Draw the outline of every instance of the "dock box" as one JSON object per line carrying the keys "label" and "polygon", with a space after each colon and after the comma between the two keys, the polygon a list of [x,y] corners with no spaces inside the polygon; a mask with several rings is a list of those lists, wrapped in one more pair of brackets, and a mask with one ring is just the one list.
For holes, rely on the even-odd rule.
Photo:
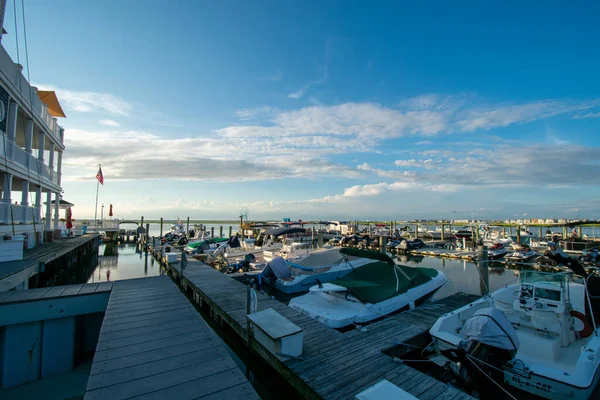
{"label": "dock box", "polygon": [[258,312],[246,316],[254,326],[254,339],[258,342],[270,352],[276,356],[282,361],[295,357],[302,356],[302,350],[304,331],[299,327],[281,315],[271,308]]}
{"label": "dock box", "polygon": [[0,236],[0,262],[12,261],[19,260],[23,260],[23,253],[25,237],[22,235],[16,235],[12,236],[6,235],[4,236]]}
{"label": "dock box", "polygon": [[418,398],[413,396],[397,386],[385,379],[372,386],[360,393],[356,395],[355,400],[385,400],[389,399],[404,400],[418,400]]}
{"label": "dock box", "polygon": [[177,261],[177,253],[176,253],[168,252],[170,253],[165,253],[165,261],[169,263],[176,263]]}

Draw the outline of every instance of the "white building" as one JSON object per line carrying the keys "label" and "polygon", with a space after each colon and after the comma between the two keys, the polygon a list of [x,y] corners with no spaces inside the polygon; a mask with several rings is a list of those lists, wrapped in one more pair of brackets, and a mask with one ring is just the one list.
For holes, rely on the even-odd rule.
{"label": "white building", "polygon": [[[0,182],[2,190],[0,204],[0,235],[26,234],[29,249],[35,245],[36,241],[44,241],[42,232],[50,232],[58,227],[58,207],[61,194],[61,170],[64,147],[64,129],[58,125],[56,117],[65,117],[54,92],[39,91],[26,80],[22,72],[23,67],[15,63],[10,57],[0,41]],[[0,32],[4,21],[4,1],[0,1]],[[50,204],[55,199],[56,206]],[[41,218],[45,218],[44,225]]]}

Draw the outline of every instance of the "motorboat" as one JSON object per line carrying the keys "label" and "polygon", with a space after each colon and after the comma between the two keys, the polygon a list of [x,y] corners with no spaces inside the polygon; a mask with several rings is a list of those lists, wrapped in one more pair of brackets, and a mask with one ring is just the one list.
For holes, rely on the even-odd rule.
{"label": "motorboat", "polygon": [[362,257],[363,253],[371,253],[353,248],[332,248],[314,251],[307,255],[287,260],[280,256],[273,259],[266,266],[257,281],[258,287],[271,286],[284,293],[289,294],[305,292],[318,283],[326,283],[342,277],[354,270],[378,261],[371,258]]}
{"label": "motorboat", "polygon": [[323,283],[311,287],[308,294],[294,298],[290,301],[289,306],[318,321],[332,328],[342,328],[355,324],[363,324],[377,319],[418,305],[432,296],[448,280],[442,272],[435,269],[396,265],[390,257],[382,253],[362,251],[370,254],[377,261],[365,267],[355,269],[330,283]]}
{"label": "motorboat", "polygon": [[[446,314],[439,318],[429,331],[433,339],[431,360],[446,367],[455,374],[456,380],[471,391],[500,393],[500,389],[512,392],[511,398],[522,398],[525,391],[546,399],[589,399],[596,392],[600,378],[600,340],[595,321],[599,321],[598,304],[598,278],[594,276],[583,278],[572,273],[578,269],[571,266],[572,271],[556,273],[520,270],[518,282],[504,287],[472,303]],[[570,263],[559,256],[550,254],[552,258]],[[579,270],[585,275],[585,271],[580,266]]]}
{"label": "motorboat", "polygon": [[596,266],[600,264],[600,253],[599,249],[594,247],[595,248],[591,248],[582,250],[582,254],[579,258],[579,262],[585,265],[590,266]]}
{"label": "motorboat", "polygon": [[530,261],[540,255],[533,250],[532,250],[530,246],[526,244],[520,244],[517,249],[513,252],[505,256],[506,260],[513,262],[526,262]]}
{"label": "motorboat", "polygon": [[420,239],[416,238],[416,239],[409,240],[405,239],[401,240],[400,242],[395,248],[399,250],[403,250],[407,251],[419,249],[426,246],[426,244]]}
{"label": "motorboat", "polygon": [[509,252],[507,248],[503,245],[500,243],[496,243],[488,249],[488,259],[491,260],[498,260],[502,258],[508,254]]}
{"label": "motorboat", "polygon": [[188,254],[201,254],[207,251],[215,251],[219,245],[230,240],[227,238],[207,238],[207,239],[190,243],[183,250]]}
{"label": "motorboat", "polygon": [[477,229],[476,228],[472,228],[468,226],[465,226],[458,230],[454,233],[455,238],[460,239],[464,238],[468,239],[472,239],[473,235],[473,229]]}

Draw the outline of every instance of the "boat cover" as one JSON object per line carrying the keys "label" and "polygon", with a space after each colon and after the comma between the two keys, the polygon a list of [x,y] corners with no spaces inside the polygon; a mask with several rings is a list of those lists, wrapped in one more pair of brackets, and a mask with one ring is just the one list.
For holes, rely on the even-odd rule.
{"label": "boat cover", "polygon": [[271,235],[276,237],[287,234],[300,233],[304,233],[306,230],[303,228],[298,228],[278,227],[280,228],[276,228],[265,231],[264,235]]}
{"label": "boat cover", "polygon": [[477,311],[472,317],[468,319],[463,328],[462,333],[467,336],[470,340],[475,341],[498,348],[509,350],[518,350],[519,346],[519,340],[515,330],[503,312],[495,308],[484,308]]}
{"label": "boat cover", "polygon": [[241,245],[238,237],[236,236],[231,236],[227,242],[226,244],[230,246],[229,247],[233,248],[237,248],[241,247]]}
{"label": "boat cover", "polygon": [[307,256],[294,261],[293,264],[305,267],[316,268],[329,266],[343,262],[344,258],[339,249],[335,248],[330,250],[322,250],[311,253]]}
{"label": "boat cover", "polygon": [[262,275],[266,278],[272,273],[278,278],[287,278],[291,277],[291,272],[286,260],[281,257],[276,257],[267,264],[262,273]]}
{"label": "boat cover", "polygon": [[[384,262],[375,262],[356,269],[342,277],[335,280],[332,283],[348,288],[351,294],[363,303],[378,303],[404,293],[413,287],[421,285],[429,281],[438,274],[437,270],[429,268],[418,268],[403,266],[391,266]],[[394,268],[400,268],[410,279],[406,278],[403,273],[394,270]]]}
{"label": "boat cover", "polygon": [[386,254],[380,252],[364,250],[353,248],[348,247],[346,248],[341,248],[339,252],[348,256],[352,256],[360,258],[367,258],[382,261],[392,266],[395,265],[394,261]]}

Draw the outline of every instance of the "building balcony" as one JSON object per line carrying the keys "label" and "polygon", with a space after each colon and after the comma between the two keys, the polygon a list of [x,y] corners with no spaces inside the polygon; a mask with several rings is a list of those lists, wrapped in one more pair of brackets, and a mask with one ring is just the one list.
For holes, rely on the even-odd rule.
{"label": "building balcony", "polygon": [[28,153],[23,149],[7,139],[6,135],[0,134],[0,161],[3,167],[4,166],[11,162],[12,166],[22,169],[21,173],[31,180],[36,181],[43,178],[57,185],[59,184],[59,174],[32,154]]}
{"label": "building balcony", "polygon": [[33,119],[51,135],[53,142],[64,148],[60,132],[61,128],[57,122],[57,119],[51,115],[46,104],[41,101],[37,93],[37,88],[31,86],[21,72],[22,66],[15,64],[2,45],[0,45],[0,76],[12,98],[16,99],[20,105]]}
{"label": "building balcony", "polygon": [[40,223],[42,222],[40,209],[36,207],[0,202],[0,224],[32,224],[33,222]]}

